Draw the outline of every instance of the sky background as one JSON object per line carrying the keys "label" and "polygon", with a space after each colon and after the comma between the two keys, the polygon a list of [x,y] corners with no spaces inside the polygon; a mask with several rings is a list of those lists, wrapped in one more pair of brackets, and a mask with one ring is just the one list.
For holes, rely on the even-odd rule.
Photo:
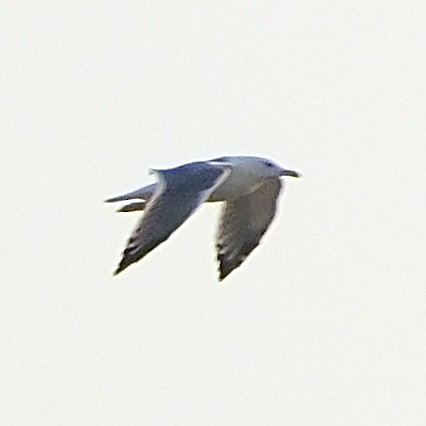
{"label": "sky background", "polygon": [[[170,1],[5,1],[0,16],[0,156],[2,203],[0,211],[0,376],[0,421],[2,425],[166,425],[424,425],[426,421],[426,296],[425,292],[426,214],[426,100],[426,7],[424,1]],[[119,215],[102,200],[152,182],[147,170],[226,155],[261,155],[302,173],[303,179],[289,179],[271,230],[245,263],[222,283],[217,282],[214,241],[220,205],[203,206],[160,248],[116,278],[111,275],[138,214]]]}

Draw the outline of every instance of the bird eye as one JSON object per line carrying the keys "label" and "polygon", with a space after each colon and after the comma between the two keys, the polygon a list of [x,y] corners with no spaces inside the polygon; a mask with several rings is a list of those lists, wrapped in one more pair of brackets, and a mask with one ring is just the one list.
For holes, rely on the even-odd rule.
{"label": "bird eye", "polygon": [[267,167],[272,167],[275,165],[270,161],[266,161],[265,164]]}

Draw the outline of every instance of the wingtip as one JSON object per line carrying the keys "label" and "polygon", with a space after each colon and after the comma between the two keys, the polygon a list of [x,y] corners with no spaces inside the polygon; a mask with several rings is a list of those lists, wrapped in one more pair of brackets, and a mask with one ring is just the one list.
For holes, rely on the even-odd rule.
{"label": "wingtip", "polygon": [[116,276],[122,272],[122,271],[129,265],[125,266],[121,264],[120,264],[113,273],[113,276]]}
{"label": "wingtip", "polygon": [[146,207],[146,201],[142,201],[140,202],[136,202],[124,205],[124,206],[116,210],[119,213],[123,212],[127,212],[144,211]]}
{"label": "wingtip", "polygon": [[218,279],[221,284],[227,276],[233,271],[231,270],[227,270],[221,267],[220,267],[219,271],[219,275]]}
{"label": "wingtip", "polygon": [[124,196],[115,196],[117,197],[112,197],[104,200],[104,203],[114,203],[120,201],[124,201],[127,199],[122,197]]}
{"label": "wingtip", "polygon": [[113,273],[114,277],[115,276],[119,274],[130,266],[136,260],[131,260],[129,256],[127,256],[126,251],[128,249],[126,249],[123,254],[123,256],[118,265],[116,269]]}

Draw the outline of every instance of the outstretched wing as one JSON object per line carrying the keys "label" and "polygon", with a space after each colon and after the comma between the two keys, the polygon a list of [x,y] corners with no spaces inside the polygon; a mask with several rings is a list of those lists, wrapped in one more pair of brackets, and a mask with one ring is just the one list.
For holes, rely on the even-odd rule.
{"label": "outstretched wing", "polygon": [[220,278],[222,280],[241,264],[258,244],[275,216],[277,200],[281,189],[281,183],[279,178],[268,180],[259,187],[253,192],[247,195],[227,201],[224,207],[220,221],[217,240],[217,244]]}
{"label": "outstretched wing", "polygon": [[226,179],[230,172],[229,167],[200,162],[189,164],[172,169],[154,171],[158,177],[159,181],[155,188],[155,192],[147,204],[143,215],[132,234],[128,242],[119,265],[114,274],[118,274],[131,264],[141,259],[169,237],[194,211],[198,206],[208,199],[212,191]]}
{"label": "outstretched wing", "polygon": [[157,183],[155,183],[143,187],[131,192],[118,196],[107,199],[104,202],[111,203],[136,199],[139,199],[147,201],[151,198],[156,190]]}

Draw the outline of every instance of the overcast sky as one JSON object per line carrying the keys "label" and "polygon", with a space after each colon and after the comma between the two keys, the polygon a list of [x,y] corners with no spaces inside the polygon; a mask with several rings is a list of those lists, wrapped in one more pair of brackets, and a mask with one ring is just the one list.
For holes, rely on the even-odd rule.
{"label": "overcast sky", "polygon": [[[422,425],[426,424],[426,296],[425,292],[426,214],[426,115],[425,3],[420,1],[172,1],[5,1],[0,16],[0,156],[2,203],[0,211],[1,382],[0,419],[1,425]],[[117,277],[111,276],[138,214],[119,215],[102,200],[152,182],[147,169],[226,155],[261,155],[302,173],[303,179],[288,179],[276,219],[259,248],[222,283],[217,282],[214,242],[220,205],[203,206],[161,247]]]}

